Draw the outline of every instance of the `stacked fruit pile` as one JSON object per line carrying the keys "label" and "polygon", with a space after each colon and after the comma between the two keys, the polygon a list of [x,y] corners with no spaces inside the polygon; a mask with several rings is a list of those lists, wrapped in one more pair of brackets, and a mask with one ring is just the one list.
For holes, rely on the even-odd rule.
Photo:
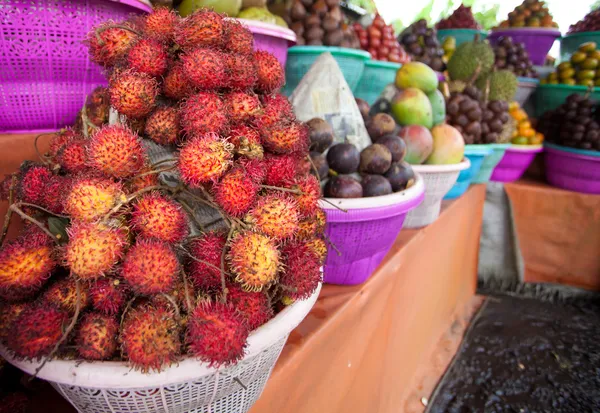
{"label": "stacked fruit pile", "polygon": [[547,78],[542,80],[540,84],[561,84],[572,85],[595,86],[600,86],[600,53],[595,42],[588,42],[581,45],[575,53],[573,53],[569,61],[566,61],[559,64],[555,72],[549,74]]}
{"label": "stacked fruit pile", "polygon": [[536,78],[537,74],[526,49],[524,43],[520,42],[514,43],[512,37],[508,36],[498,38],[498,42],[494,48],[495,58],[495,67],[499,69],[505,69],[513,73],[517,76],[532,78]]}
{"label": "stacked fruit pile", "polygon": [[296,33],[298,45],[311,45],[318,46],[323,45],[350,48],[360,48],[360,43],[356,34],[350,25],[345,23],[339,0],[294,0],[290,11],[291,29]]}
{"label": "stacked fruit pile", "polygon": [[445,29],[470,29],[481,30],[481,26],[479,24],[475,19],[473,15],[471,7],[465,7],[462,3],[449,17],[442,19],[435,25],[438,30]]}
{"label": "stacked fruit pile", "polygon": [[592,101],[589,97],[578,94],[571,94],[563,104],[556,109],[543,114],[539,121],[538,128],[548,141],[559,145],[588,150],[593,150],[600,151],[600,114],[596,103]]}
{"label": "stacked fruit pile", "polygon": [[437,38],[437,31],[433,28],[428,28],[426,20],[422,19],[408,26],[398,37],[399,41],[409,54],[413,60],[424,63],[440,73],[446,68],[443,60],[444,51],[441,47]]}
{"label": "stacked fruit pile", "polygon": [[516,123],[516,127],[513,133],[511,141],[512,144],[521,145],[538,145],[543,143],[544,135],[533,128],[526,112],[520,107],[519,103],[515,101],[509,105],[509,113]]}
{"label": "stacked fruit pile", "polygon": [[353,27],[357,34],[359,39],[361,48],[367,51],[371,54],[372,59],[377,60],[394,62],[399,63],[405,63],[410,61],[410,57],[399,43],[395,37],[394,30],[391,25],[387,25],[381,16],[377,13],[371,25],[366,29],[358,23],[355,23]]}
{"label": "stacked fruit pile", "polygon": [[532,27],[557,28],[558,24],[553,21],[553,18],[549,11],[545,1],[541,0],[524,0],[522,4],[516,7],[508,16],[508,20],[502,21],[499,26],[500,28],[515,27]]}
{"label": "stacked fruit pile", "polygon": [[587,14],[583,19],[573,25],[571,25],[567,34],[571,34],[583,32],[600,31],[600,9],[596,9]]}
{"label": "stacked fruit pile", "polygon": [[[199,11],[182,20],[166,9],[158,9],[140,21],[117,24],[108,22],[92,30],[87,41],[92,58],[105,67],[110,77],[108,93],[110,104],[124,123],[105,125],[105,101],[91,97],[79,130],[65,130],[53,136],[43,164],[27,162],[1,185],[1,196],[11,204],[6,222],[16,213],[28,221],[21,235],[0,249],[0,339],[20,359],[80,358],[90,360],[123,360],[144,371],[159,370],[185,357],[194,357],[213,366],[231,365],[243,358],[249,332],[268,321],[280,307],[311,295],[318,285],[326,247],[322,239],[324,212],[317,205],[320,194],[319,182],[302,168],[308,155],[307,127],[295,119],[289,101],[277,92],[284,83],[283,68],[272,54],[253,50],[253,36],[246,28],[213,12]],[[179,146],[172,156],[152,165],[147,147],[166,153]],[[203,225],[197,209],[202,207],[223,218]],[[161,183],[167,170],[176,186]],[[146,139],[134,132],[127,124],[134,123]]]}

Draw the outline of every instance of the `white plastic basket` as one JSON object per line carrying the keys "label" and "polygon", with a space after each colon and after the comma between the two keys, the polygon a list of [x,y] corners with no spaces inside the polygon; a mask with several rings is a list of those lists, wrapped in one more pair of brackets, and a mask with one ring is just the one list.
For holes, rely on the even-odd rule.
{"label": "white plastic basket", "polygon": [[[46,380],[81,413],[244,413],[249,410],[261,394],[276,362],[291,331],[299,325],[314,305],[321,289],[320,285],[310,298],[292,304],[267,323],[257,329],[249,336],[246,357],[233,367],[214,369],[190,357],[158,373],[146,374],[133,370],[123,362],[96,362],[55,360],[48,362],[37,376]],[[16,360],[6,348],[0,346],[0,354],[13,365],[32,375],[40,363]]]}
{"label": "white plastic basket", "polygon": [[416,208],[410,211],[407,216],[404,225],[405,228],[417,228],[429,225],[438,218],[441,208],[441,203],[443,198],[456,182],[460,171],[470,168],[470,161],[466,157],[461,163],[448,165],[412,165],[412,169],[423,177],[425,185],[425,197],[422,203]]}

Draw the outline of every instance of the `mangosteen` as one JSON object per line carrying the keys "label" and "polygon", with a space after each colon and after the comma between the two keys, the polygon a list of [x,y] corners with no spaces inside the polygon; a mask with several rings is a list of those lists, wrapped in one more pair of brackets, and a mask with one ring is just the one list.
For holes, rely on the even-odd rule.
{"label": "mangosteen", "polygon": [[394,192],[402,191],[408,187],[415,178],[414,172],[410,165],[405,162],[401,161],[392,164],[388,171],[384,175],[390,183]]}
{"label": "mangosteen", "polygon": [[318,176],[321,181],[327,178],[329,171],[329,166],[326,157],[322,154],[318,152],[310,152],[310,157],[314,166],[317,170],[316,172],[313,170],[310,172],[315,173],[317,172],[319,176]]}
{"label": "mangosteen", "polygon": [[311,150],[322,153],[333,143],[334,139],[333,130],[329,123],[324,120],[320,118],[314,118],[306,122],[310,129],[310,143]]}
{"label": "mangosteen", "polygon": [[396,128],[396,124],[394,119],[389,114],[383,113],[379,113],[373,116],[367,126],[367,130],[372,140],[375,141],[381,137],[388,134],[392,134]]}
{"label": "mangosteen", "polygon": [[362,177],[361,183],[364,197],[369,197],[387,195],[392,193],[392,188],[391,184],[384,176],[371,174],[367,174]]}
{"label": "mangosteen", "polygon": [[362,116],[364,121],[368,120],[370,116],[369,115],[370,106],[368,104],[365,100],[359,98],[355,98],[356,103]]}
{"label": "mangosteen", "polygon": [[360,163],[361,157],[359,151],[353,144],[347,143],[341,143],[335,145],[330,148],[327,154],[327,163],[329,164],[329,168],[340,174],[348,174],[356,172]]}
{"label": "mangosteen", "polygon": [[369,113],[370,116],[374,116],[379,113],[383,113],[390,114],[391,112],[391,102],[387,99],[383,98],[379,98],[371,107]]}
{"label": "mangosteen", "polygon": [[359,168],[361,172],[372,174],[384,174],[390,168],[392,161],[392,155],[390,151],[386,146],[376,143],[365,148],[360,155],[360,164]]}
{"label": "mangosteen", "polygon": [[363,188],[357,180],[347,175],[339,175],[330,179],[329,179],[324,188],[324,193],[326,197],[335,198],[359,198],[363,196]]}
{"label": "mangosteen", "polygon": [[375,142],[377,143],[386,146],[390,151],[392,155],[392,162],[397,162],[402,161],[406,153],[407,148],[405,143],[403,139],[398,136],[394,135],[384,135]]}

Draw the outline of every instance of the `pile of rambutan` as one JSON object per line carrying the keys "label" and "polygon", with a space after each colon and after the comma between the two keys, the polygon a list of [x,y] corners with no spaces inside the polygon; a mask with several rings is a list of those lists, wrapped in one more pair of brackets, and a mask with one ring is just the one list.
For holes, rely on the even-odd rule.
{"label": "pile of rambutan", "polygon": [[[317,179],[307,173],[308,139],[307,126],[296,119],[289,101],[278,92],[284,83],[284,69],[271,53],[254,50],[253,34],[239,22],[203,9],[183,19],[168,9],[159,8],[145,18],[116,23],[110,21],[94,29],[86,39],[92,59],[105,68],[110,86],[93,91],[73,127],[52,135],[48,152],[40,156],[41,162],[26,162],[0,185],[0,197],[9,202],[0,248],[0,340],[17,358],[43,360],[72,357],[88,360],[122,360],[143,371],[159,370],[190,356],[215,367],[231,365],[243,358],[249,333],[270,320],[284,306],[312,295],[321,280],[320,269],[327,251],[324,235],[324,214],[318,205],[321,190]],[[8,224],[20,217],[25,228],[15,240],[5,241]],[[207,223],[206,212],[219,220]]]}

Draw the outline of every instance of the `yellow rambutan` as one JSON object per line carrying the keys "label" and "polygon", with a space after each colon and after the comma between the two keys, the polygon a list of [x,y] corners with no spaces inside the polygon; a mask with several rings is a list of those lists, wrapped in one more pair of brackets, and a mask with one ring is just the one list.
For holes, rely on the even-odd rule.
{"label": "yellow rambutan", "polygon": [[74,219],[85,221],[92,221],[102,217],[106,214],[120,201],[124,199],[124,195],[122,189],[122,185],[112,179],[99,177],[82,175],[76,178],[66,196],[64,206],[65,212]]}
{"label": "yellow rambutan", "polygon": [[87,146],[88,165],[96,170],[100,171],[106,175],[117,178],[125,178],[130,177],[138,173],[145,164],[147,157],[146,151],[139,137],[128,128],[119,124],[115,125],[107,125],[98,130],[91,138]]}
{"label": "yellow rambutan", "polygon": [[276,240],[283,240],[292,237],[298,230],[299,217],[298,204],[292,197],[286,194],[276,193],[260,196],[257,203],[246,216],[245,221],[251,225],[256,230]]}
{"label": "yellow rambutan", "polygon": [[77,292],[76,279],[69,277],[54,282],[45,292],[42,298],[43,301],[71,313],[75,312],[77,306],[77,302],[79,301],[79,310],[82,310],[88,305],[88,286],[84,283],[80,283],[79,290],[79,300],[77,299]]}
{"label": "yellow rambutan", "polygon": [[242,284],[243,288],[248,291],[259,291],[275,282],[277,278],[277,274],[280,267],[280,253],[274,240],[265,235],[249,231],[236,234],[231,242],[229,252],[227,257],[231,270],[236,277],[236,281]]}
{"label": "yellow rambutan", "polygon": [[219,138],[218,134],[212,133],[196,136],[184,144],[180,151],[178,165],[181,177],[183,181],[193,187],[197,187],[204,183],[213,182],[219,179],[229,168],[231,164],[233,145]]}

